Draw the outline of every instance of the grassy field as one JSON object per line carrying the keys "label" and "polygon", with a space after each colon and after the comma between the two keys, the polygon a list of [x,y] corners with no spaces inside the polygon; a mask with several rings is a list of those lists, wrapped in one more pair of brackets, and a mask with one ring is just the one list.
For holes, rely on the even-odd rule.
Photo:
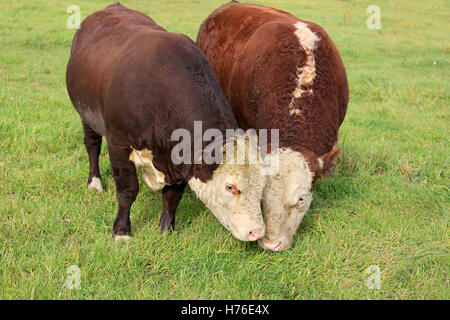
{"label": "grassy field", "polygon": [[[449,120],[449,57],[450,3],[444,0],[428,1],[314,1],[294,0],[252,1],[286,10],[306,20],[314,21],[325,28],[339,49],[347,69],[352,99],[338,140],[343,152],[334,176],[316,185],[313,206],[299,229],[292,249],[278,254],[261,250],[255,243],[245,243],[234,240],[189,189],[178,208],[176,231],[172,235],[160,234],[157,226],[161,209],[161,197],[143,185],[131,214],[133,238],[128,245],[111,241],[111,232],[116,210],[115,189],[105,143],[102,150],[101,169],[106,190],[103,195],[87,191],[88,159],[84,148],[81,121],[70,103],[65,86],[65,70],[74,31],[66,28],[66,8],[73,4],[80,6],[82,19],[111,3],[103,1],[1,0],[0,8],[0,299],[350,299],[449,299]],[[170,31],[184,33],[195,39],[199,26],[209,13],[226,1],[210,0],[182,0],[152,1],[134,0],[121,3],[147,14]],[[368,30],[366,7],[376,3],[381,9],[381,30]],[[80,288],[71,290],[66,285],[71,264],[80,267]],[[380,289],[367,287],[369,266],[378,266],[380,273]]]}

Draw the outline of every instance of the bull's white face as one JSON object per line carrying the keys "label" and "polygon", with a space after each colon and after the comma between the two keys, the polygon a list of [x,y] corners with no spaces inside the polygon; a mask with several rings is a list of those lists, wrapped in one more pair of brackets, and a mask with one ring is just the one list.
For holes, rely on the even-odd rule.
{"label": "bull's white face", "polygon": [[296,232],[303,218],[309,209],[312,199],[312,190],[313,174],[301,153],[293,151],[289,149],[280,149],[277,151],[279,158],[279,169],[277,174],[268,177],[267,183],[263,195],[262,205],[266,229],[265,237],[258,241],[261,247],[275,251],[285,250],[291,247]]}
{"label": "bull's white face", "polygon": [[[264,186],[267,178],[261,174],[260,165],[256,163],[250,165],[248,162],[244,164],[233,164],[223,163],[213,172],[212,179],[205,183],[196,178],[192,178],[189,182],[190,187],[212,212],[224,227],[228,229],[233,235],[236,238],[243,241],[254,241],[264,236],[265,226],[261,210],[261,203]],[[253,148],[253,152],[257,152],[257,145],[246,143],[245,148]],[[240,136],[238,143],[245,143],[245,138]]]}

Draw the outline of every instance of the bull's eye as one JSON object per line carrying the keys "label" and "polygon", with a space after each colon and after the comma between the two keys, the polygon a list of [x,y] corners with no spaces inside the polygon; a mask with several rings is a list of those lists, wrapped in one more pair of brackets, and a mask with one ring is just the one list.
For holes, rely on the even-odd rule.
{"label": "bull's eye", "polygon": [[300,197],[297,204],[300,205],[302,205],[304,202],[304,198],[302,197]]}
{"label": "bull's eye", "polygon": [[234,195],[240,194],[240,190],[238,190],[235,184],[226,183],[225,185],[225,189],[230,192]]}

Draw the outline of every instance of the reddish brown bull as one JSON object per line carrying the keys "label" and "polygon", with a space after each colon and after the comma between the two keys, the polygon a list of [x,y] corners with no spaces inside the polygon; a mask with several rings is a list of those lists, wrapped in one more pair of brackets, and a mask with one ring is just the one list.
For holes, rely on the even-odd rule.
{"label": "reddish brown bull", "polygon": [[345,117],[349,96],[346,74],[340,55],[328,35],[319,25],[299,19],[288,13],[268,7],[233,2],[222,6],[212,13],[203,23],[198,34],[197,43],[207,56],[242,128],[280,129],[279,149],[269,157],[279,159],[279,172],[271,177],[265,189],[263,199],[263,211],[266,224],[266,237],[259,242],[263,247],[277,251],[290,248],[295,233],[312,200],[312,188],[316,179],[327,176],[336,164],[339,148],[333,149],[337,141],[338,130]]}
{"label": "reddish brown bull", "polygon": [[[139,185],[136,168],[142,171],[145,183],[155,190],[163,190],[163,212],[160,222],[161,230],[173,229],[176,209],[187,183],[236,238],[243,240],[256,240],[264,235],[264,226],[260,206],[264,182],[257,165],[193,162],[174,163],[172,153],[178,142],[171,139],[174,130],[181,129],[193,134],[195,121],[200,121],[204,129],[215,129],[224,134],[227,129],[238,129],[237,122],[205,56],[192,40],[185,36],[167,32],[146,15],[117,4],[86,17],[74,37],[70,59],[67,68],[67,87],[72,103],[82,119],[85,136],[85,142],[90,162],[89,186],[101,191],[102,187],[98,161],[103,135],[106,139],[117,192],[118,211],[113,228],[115,238],[128,237],[131,229],[130,220],[130,209],[139,191]],[[257,149],[243,135],[234,137],[234,143]]]}

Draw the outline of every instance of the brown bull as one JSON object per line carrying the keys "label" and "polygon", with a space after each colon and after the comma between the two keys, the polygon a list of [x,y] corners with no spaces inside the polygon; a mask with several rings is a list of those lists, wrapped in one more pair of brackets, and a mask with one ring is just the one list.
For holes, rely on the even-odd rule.
{"label": "brown bull", "polygon": [[[142,171],[145,183],[154,190],[163,190],[163,211],[160,222],[161,230],[173,229],[176,209],[187,183],[220,221],[239,240],[256,240],[264,235],[264,226],[260,205],[265,180],[259,173],[258,165],[242,164],[191,162],[174,163],[172,152],[178,143],[170,138],[176,129],[182,129],[193,134],[195,121],[200,122],[205,130],[213,128],[224,134],[227,129],[238,129],[237,122],[205,56],[197,46],[186,36],[167,32],[146,15],[117,4],[86,17],[74,37],[70,59],[67,68],[67,87],[71,101],[82,119],[85,136],[84,140],[90,161],[89,187],[102,191],[101,179],[98,161],[103,135],[106,139],[117,192],[118,212],[112,229],[115,238],[127,238],[131,231],[130,208],[140,190],[136,169]],[[248,138],[242,135],[236,135],[233,143],[256,149],[256,145],[248,142]]]}
{"label": "brown bull", "polygon": [[277,251],[287,249],[291,246],[295,232],[309,208],[312,198],[312,188],[316,179],[327,176],[336,164],[339,148],[333,149],[337,141],[339,128],[345,117],[349,96],[346,73],[338,51],[327,34],[319,25],[299,19],[288,13],[268,7],[233,2],[222,6],[212,13],[203,23],[198,34],[197,43],[207,56],[242,128],[267,129],[279,129],[279,149],[271,153],[270,157],[279,159],[279,172],[270,177],[263,194],[263,212],[266,224],[266,237],[259,242],[263,247]]}

